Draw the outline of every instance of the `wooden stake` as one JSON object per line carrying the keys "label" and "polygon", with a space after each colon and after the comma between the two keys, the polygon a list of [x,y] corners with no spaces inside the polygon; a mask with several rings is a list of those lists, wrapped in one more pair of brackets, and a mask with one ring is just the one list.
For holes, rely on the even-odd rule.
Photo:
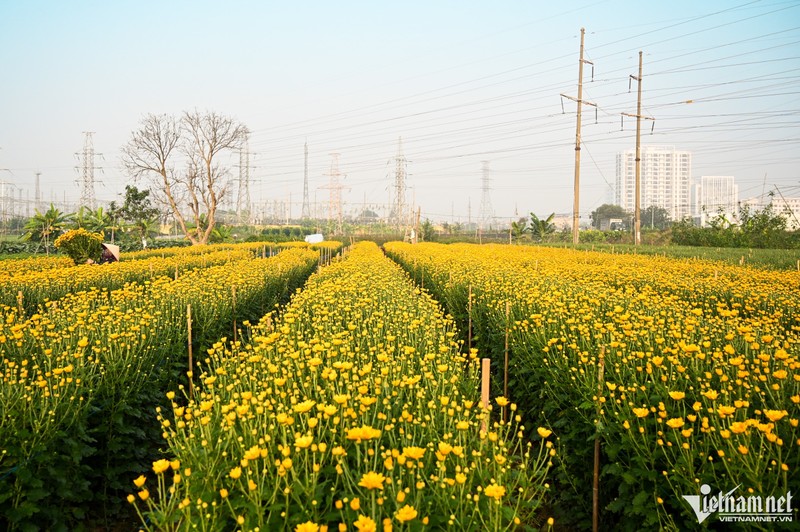
{"label": "wooden stake", "polygon": [[192,339],[192,328],[191,305],[187,304],[187,322],[188,344],[188,361],[189,369],[187,373],[188,379],[189,379],[188,384],[190,399],[193,399],[193,362]]}
{"label": "wooden stake", "polygon": [[488,358],[483,358],[481,361],[481,405],[486,411],[484,419],[482,422],[482,429],[485,433],[488,429],[489,405],[490,407],[490,382],[491,360]]}
{"label": "wooden stake", "polygon": [[[599,481],[600,459],[600,436],[597,432],[595,437],[594,454],[593,489],[593,514],[592,518],[593,526],[593,532],[599,532]],[[597,407],[598,423],[601,409],[601,404],[599,400],[603,392],[604,366],[604,359],[605,347],[601,347],[599,359],[598,378],[598,403]]]}
{"label": "wooden stake", "polygon": [[468,349],[472,349],[472,287],[470,283],[468,290]]}
{"label": "wooden stake", "polygon": [[[503,396],[507,399],[509,399],[508,388],[509,364],[509,325],[510,301],[506,301],[506,312],[505,316],[506,320],[505,335],[504,358],[504,375]],[[510,410],[504,408],[504,416],[506,422],[508,420]]]}
{"label": "wooden stake", "polygon": [[20,318],[21,319],[24,314],[23,313],[23,294],[21,290],[19,290],[17,296],[18,313]]}
{"label": "wooden stake", "polygon": [[177,264],[175,268],[174,278],[177,282],[178,278],[178,268]]}
{"label": "wooden stake", "polygon": [[233,324],[233,340],[235,344],[237,340],[237,333],[236,310],[236,286],[232,284],[231,290],[232,288],[232,302]]}

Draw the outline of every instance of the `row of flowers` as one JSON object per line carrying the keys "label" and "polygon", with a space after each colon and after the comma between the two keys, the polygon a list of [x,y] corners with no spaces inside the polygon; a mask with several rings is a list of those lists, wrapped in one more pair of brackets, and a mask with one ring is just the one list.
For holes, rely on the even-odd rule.
{"label": "row of flowers", "polygon": [[262,243],[225,244],[159,250],[155,252],[137,252],[123,254],[121,261],[99,266],[87,264],[74,265],[67,258],[42,257],[4,262],[4,268],[0,275],[0,307],[14,307],[29,315],[45,302],[57,300],[71,293],[93,289],[115,290],[130,282],[142,284],[163,276],[176,279],[192,270],[252,259],[256,257],[267,258],[284,249],[309,249],[316,250],[328,257],[336,253],[342,246],[340,242],[326,241],[312,246],[304,242],[284,243],[272,246]]}
{"label": "row of flowers", "polygon": [[384,257],[373,243],[358,243],[344,257],[312,276],[279,318],[269,314],[239,342],[218,341],[208,350],[194,397],[184,388],[167,394],[172,407],[159,413],[169,457],[154,463],[150,474],[134,478],[129,499],[136,506],[146,530],[196,526],[206,530],[292,529],[306,531],[331,529],[382,530],[453,526],[469,530],[504,530],[535,522],[540,515],[539,504],[547,488],[544,479],[555,451],[545,427],[532,432],[523,424],[514,404],[499,396],[488,406],[480,402],[477,352],[463,349],[453,322],[430,296],[414,288],[400,268]]}

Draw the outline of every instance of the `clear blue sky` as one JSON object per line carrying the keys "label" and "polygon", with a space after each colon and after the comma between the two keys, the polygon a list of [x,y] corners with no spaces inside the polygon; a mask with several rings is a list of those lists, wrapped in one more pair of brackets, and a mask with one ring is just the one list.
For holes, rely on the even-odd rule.
{"label": "clear blue sky", "polygon": [[742,199],[760,194],[776,185],[787,195],[800,195],[800,1],[752,0],[651,2],[622,0],[561,2],[505,1],[370,2],[44,1],[4,0],[0,5],[0,164],[3,179],[33,196],[34,173],[40,170],[44,200],[79,197],[75,154],[83,147],[83,131],[94,131],[95,150],[103,155],[96,194],[100,200],[114,200],[129,180],[120,167],[119,150],[144,114],[211,110],[237,118],[252,130],[253,201],[292,200],[294,214],[299,214],[302,191],[304,140],[309,144],[311,200],[325,201],[329,152],[340,151],[347,211],[365,199],[371,204],[388,203],[398,136],[402,136],[409,170],[409,203],[414,196],[426,218],[466,217],[468,201],[476,218],[481,202],[481,160],[490,161],[493,211],[499,216],[572,212],[575,103],[561,100],[559,93],[576,95],[580,27],[586,27],[586,53],[595,66],[594,82],[587,69],[585,98],[598,104],[597,124],[592,109],[584,111],[581,210],[583,216],[611,198],[617,152],[634,146],[634,123],[630,118],[620,130],[620,112],[636,113],[635,85],[628,93],[628,75],[636,73],[638,50],[644,50],[644,112],[656,118],[654,134],[643,136],[643,144],[670,145],[693,152],[693,175],[735,175]]}

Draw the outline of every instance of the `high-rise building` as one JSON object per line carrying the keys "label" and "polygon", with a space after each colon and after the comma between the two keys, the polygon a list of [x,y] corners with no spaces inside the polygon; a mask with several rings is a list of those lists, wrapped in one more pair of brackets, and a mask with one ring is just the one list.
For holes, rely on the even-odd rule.
{"label": "high-rise building", "polygon": [[738,200],[738,186],[734,182],[734,176],[701,176],[700,181],[695,187],[694,215],[698,218],[701,226],[706,227],[710,221],[722,216],[730,222],[734,221],[737,212]]}
{"label": "high-rise building", "polygon": [[[681,151],[669,146],[642,146],[641,151],[640,182],[640,206],[642,210],[654,206],[666,209],[672,220],[680,220],[691,215],[691,152]],[[616,189],[616,204],[633,213],[635,206],[635,150],[631,149],[617,154]]]}

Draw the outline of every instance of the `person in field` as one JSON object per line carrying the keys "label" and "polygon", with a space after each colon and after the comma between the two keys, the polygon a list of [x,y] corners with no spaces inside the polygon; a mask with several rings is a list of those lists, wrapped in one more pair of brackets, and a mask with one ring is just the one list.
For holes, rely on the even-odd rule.
{"label": "person in field", "polygon": [[120,250],[119,246],[103,243],[105,244],[101,244],[102,251],[99,263],[102,264],[115,262],[119,261],[120,255]]}

